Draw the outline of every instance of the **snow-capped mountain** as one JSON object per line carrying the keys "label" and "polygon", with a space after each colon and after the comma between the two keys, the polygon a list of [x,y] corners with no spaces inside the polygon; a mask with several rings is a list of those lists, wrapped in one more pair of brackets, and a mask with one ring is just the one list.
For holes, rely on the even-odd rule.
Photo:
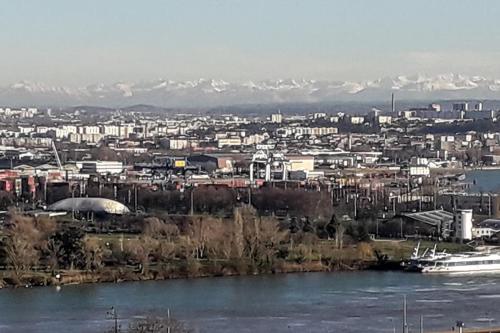
{"label": "snow-capped mountain", "polygon": [[237,82],[227,82],[223,80],[205,79],[189,81],[158,80],[149,82],[133,83],[119,82],[111,85],[97,84],[74,89],[49,86],[39,83],[22,81],[0,89],[0,105],[58,105],[63,106],[78,105],[121,106],[137,104],[147,104],[167,107],[178,106],[186,106],[191,107],[244,104],[287,103],[328,102],[333,101],[382,101],[390,99],[390,93],[395,92],[398,99],[428,100],[447,99],[500,99],[500,79],[490,79],[479,76],[470,76],[454,74],[446,74],[434,76],[417,75],[409,76],[386,77],[375,80],[355,82],[348,81],[289,79]]}

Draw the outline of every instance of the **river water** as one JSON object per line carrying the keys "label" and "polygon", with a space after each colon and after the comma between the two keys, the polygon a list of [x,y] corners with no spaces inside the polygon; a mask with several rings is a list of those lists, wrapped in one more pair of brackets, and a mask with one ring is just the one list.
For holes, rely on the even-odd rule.
{"label": "river water", "polygon": [[[456,320],[462,320],[470,327],[500,326],[500,275],[434,276],[397,272],[350,272],[346,273],[318,273],[160,281],[64,286],[59,292],[53,287],[25,289],[6,289],[0,291],[0,332],[103,332],[112,327],[112,322],[106,319],[106,312],[112,305],[117,309],[118,317],[128,317],[150,313],[165,314],[169,308],[174,316],[185,321],[197,332],[368,332],[386,332],[401,331],[402,303],[403,295],[407,294],[410,330],[418,333],[419,317],[423,315],[425,329],[449,329]],[[126,328],[126,324],[122,319],[121,324]]]}
{"label": "river water", "polygon": [[500,169],[494,169],[490,170],[473,170],[465,172],[467,182],[475,182],[468,191],[470,192],[478,193],[483,192],[493,192],[495,193],[500,192]]}

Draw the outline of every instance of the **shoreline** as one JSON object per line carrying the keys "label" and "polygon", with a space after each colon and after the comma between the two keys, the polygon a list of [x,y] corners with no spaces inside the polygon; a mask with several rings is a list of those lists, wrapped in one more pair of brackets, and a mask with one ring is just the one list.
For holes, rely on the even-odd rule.
{"label": "shoreline", "polygon": [[500,166],[483,166],[481,167],[464,167],[464,170],[467,171],[491,171],[500,170]]}
{"label": "shoreline", "polygon": [[58,271],[62,278],[58,279],[51,273],[32,271],[23,273],[21,280],[16,280],[13,271],[0,270],[0,289],[43,287],[100,283],[115,283],[149,281],[175,280],[182,279],[195,279],[225,277],[306,273],[317,272],[357,272],[370,270],[375,271],[400,271],[399,262],[391,261],[379,263],[374,260],[364,261],[342,261],[327,263],[320,261],[313,261],[305,263],[288,263],[274,267],[255,267],[242,272],[226,267],[219,271],[213,271],[214,266],[208,265],[200,267],[198,272],[178,271],[153,268],[143,273],[127,267],[107,268],[97,271]]}

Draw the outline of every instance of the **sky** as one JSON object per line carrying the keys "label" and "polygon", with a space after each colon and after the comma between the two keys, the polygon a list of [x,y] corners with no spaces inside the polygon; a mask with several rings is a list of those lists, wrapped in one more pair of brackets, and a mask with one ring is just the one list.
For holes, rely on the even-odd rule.
{"label": "sky", "polygon": [[0,86],[24,80],[71,87],[97,83],[132,82],[160,79],[184,80],[211,78],[237,81],[290,78],[341,80],[361,80],[398,75],[455,73],[500,78],[500,0],[309,0],[91,0],[79,1],[57,0],[0,0]]}

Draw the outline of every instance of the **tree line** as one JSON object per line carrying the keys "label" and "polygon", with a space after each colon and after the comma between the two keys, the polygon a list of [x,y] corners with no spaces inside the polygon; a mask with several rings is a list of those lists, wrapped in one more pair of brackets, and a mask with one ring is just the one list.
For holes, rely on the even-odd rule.
{"label": "tree line", "polygon": [[[256,209],[248,205],[236,207],[231,217],[221,217],[210,215],[181,216],[159,215],[125,217],[139,227],[139,233],[105,234],[86,233],[79,222],[57,221],[53,218],[28,216],[11,210],[2,231],[2,240],[0,244],[0,261],[11,275],[13,282],[21,283],[34,272],[46,273],[53,277],[62,271],[80,271],[95,274],[109,274],[110,270],[121,270],[149,278],[161,274],[166,278],[172,276],[197,276],[207,274],[243,274],[286,269],[287,265],[317,262],[333,262],[346,254],[342,250],[346,245],[370,240],[366,232],[352,224],[345,216],[335,216],[311,227],[307,222],[292,228],[291,224],[272,215],[260,215]],[[361,259],[356,249],[351,254],[351,259]],[[363,258],[368,251],[364,250]]]}

